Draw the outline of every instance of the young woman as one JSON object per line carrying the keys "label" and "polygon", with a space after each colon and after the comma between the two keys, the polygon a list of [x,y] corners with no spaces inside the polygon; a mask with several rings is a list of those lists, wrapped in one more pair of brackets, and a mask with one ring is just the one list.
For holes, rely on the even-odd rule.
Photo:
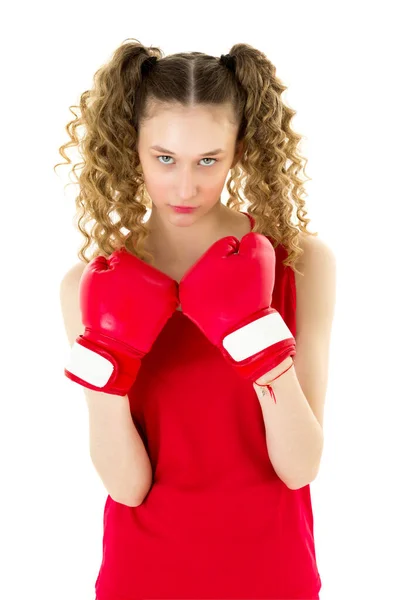
{"label": "young woman", "polygon": [[[84,252],[93,242],[97,248],[88,256],[79,252],[80,262],[68,271],[61,282],[61,300],[67,335],[73,350],[64,374],[84,389],[89,410],[91,458],[108,492],[104,513],[103,558],[95,586],[97,600],[130,600],[141,598],[318,599],[321,583],[315,552],[310,483],[316,478],[322,454],[324,401],[327,387],[329,346],[335,299],[335,258],[329,247],[308,230],[301,178],[300,137],[289,126],[294,113],[280,97],[286,88],[275,75],[275,68],[263,53],[246,44],[236,44],[229,54],[218,58],[197,52],[162,57],[160,49],[144,47],[135,40],[124,43],[95,75],[93,89],[81,94],[80,115],[67,126],[72,141],[59,149],[64,159],[66,147],[79,144],[84,159],[76,205],[80,213],[79,228],[85,238]],[[228,175],[229,201],[224,205],[220,198]],[[76,133],[81,125],[86,132],[80,141]],[[89,233],[84,229],[91,219],[95,224]],[[294,210],[299,223],[291,221]]]}

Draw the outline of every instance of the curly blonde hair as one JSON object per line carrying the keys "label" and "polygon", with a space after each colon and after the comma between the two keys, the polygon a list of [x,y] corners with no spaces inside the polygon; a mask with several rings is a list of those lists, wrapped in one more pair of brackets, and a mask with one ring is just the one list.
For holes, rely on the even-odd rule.
{"label": "curly blonde hair", "polygon": [[[296,112],[282,103],[281,94],[287,89],[276,76],[276,69],[262,52],[246,44],[235,44],[230,51],[234,67],[229,69],[224,60],[199,52],[179,53],[163,57],[160,48],[142,46],[136,39],[129,38],[113,54],[110,61],[95,72],[93,88],[82,93],[79,106],[69,107],[75,118],[65,126],[71,140],[58,149],[65,162],[54,165],[72,164],[65,152],[68,147],[77,146],[84,161],[74,165],[72,170],[79,183],[79,193],[75,200],[79,229],[86,240],[78,255],[85,263],[99,255],[108,256],[123,246],[130,252],[153,265],[153,256],[143,248],[148,232],[142,221],[152,202],[146,191],[137,146],[139,124],[149,116],[148,109],[152,102],[179,104],[183,106],[232,104],[239,128],[236,142],[243,141],[243,156],[232,169],[226,185],[229,195],[227,207],[239,212],[247,202],[247,212],[255,218],[254,231],[268,236],[275,249],[280,243],[288,250],[284,264],[297,271],[295,264],[303,251],[298,245],[299,231],[309,235],[319,235],[308,232],[303,185],[300,175],[308,160],[301,157],[298,147],[302,137],[291,129],[290,122]],[[78,139],[78,129],[81,125],[85,129],[82,139]],[[84,253],[94,242],[94,248],[88,258]],[[95,221],[92,230],[85,231],[91,219]],[[297,225],[291,221],[296,206]],[[81,116],[77,115],[73,108],[80,109]],[[79,177],[76,167],[82,167]]]}

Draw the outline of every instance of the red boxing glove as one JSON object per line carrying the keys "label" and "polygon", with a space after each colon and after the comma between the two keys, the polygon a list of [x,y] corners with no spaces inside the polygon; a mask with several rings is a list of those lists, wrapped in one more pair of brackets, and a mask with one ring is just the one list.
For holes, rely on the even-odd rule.
{"label": "red boxing glove", "polygon": [[271,307],[273,289],[275,281],[275,251],[267,237],[258,233],[250,232],[243,237],[241,242],[234,236],[224,237],[212,245],[182,278],[179,287],[182,312],[188,316],[214,345],[219,348],[225,358],[237,369],[241,376],[254,382],[288,357],[296,354],[294,337],[279,313]]}
{"label": "red boxing glove", "polygon": [[178,290],[178,283],[166,275],[122,248],[111,255],[108,259],[102,256],[95,257],[86,267],[81,278],[79,292],[82,320],[85,327],[84,333],[77,338],[72,348],[69,362],[63,371],[68,378],[86,387],[97,391],[125,396],[134,382],[143,357],[150,349],[167,321],[179,305]]}

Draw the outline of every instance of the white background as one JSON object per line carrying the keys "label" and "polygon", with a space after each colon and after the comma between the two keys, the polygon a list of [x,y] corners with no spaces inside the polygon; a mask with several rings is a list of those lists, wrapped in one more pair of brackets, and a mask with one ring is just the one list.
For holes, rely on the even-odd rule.
{"label": "white background", "polygon": [[2,302],[0,538],[0,597],[9,600],[37,597],[43,600],[94,600],[94,585],[101,562],[103,508],[107,493],[89,458],[88,413],[83,391],[62,374],[69,349],[59,304],[59,284],[65,272],[78,261],[77,254],[83,240],[73,227],[75,186],[64,189],[69,168],[52,169],[61,159],[57,150],[68,138],[64,126],[73,118],[68,109],[92,83],[93,74],[127,37],[137,38],[145,45],[159,46],[166,55],[180,51],[201,51],[218,56],[240,41],[260,48],[277,67],[277,74],[288,87],[284,100],[298,112],[292,126],[306,138],[302,148],[309,161],[306,170],[312,181],[306,184],[309,227],[333,248],[337,262],[337,302],[331,342],[330,372],[324,423],[325,445],[319,476],[311,486],[318,567],[322,578],[321,600],[382,600],[400,598],[399,567],[399,305],[399,105],[398,28],[391,2],[150,2],[113,2],[21,3],[3,10],[1,44],[1,182],[3,271]]}

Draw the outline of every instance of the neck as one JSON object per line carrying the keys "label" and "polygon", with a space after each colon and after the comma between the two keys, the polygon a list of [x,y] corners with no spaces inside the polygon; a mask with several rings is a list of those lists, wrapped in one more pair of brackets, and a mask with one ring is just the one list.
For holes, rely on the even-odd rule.
{"label": "neck", "polygon": [[176,261],[181,260],[183,253],[192,252],[196,253],[204,247],[208,247],[218,239],[228,224],[232,223],[232,211],[219,201],[205,214],[199,217],[190,215],[179,215],[175,213],[168,207],[161,214],[154,205],[146,225],[149,231],[149,235],[147,239],[147,246],[154,256],[160,256],[163,260]]}

